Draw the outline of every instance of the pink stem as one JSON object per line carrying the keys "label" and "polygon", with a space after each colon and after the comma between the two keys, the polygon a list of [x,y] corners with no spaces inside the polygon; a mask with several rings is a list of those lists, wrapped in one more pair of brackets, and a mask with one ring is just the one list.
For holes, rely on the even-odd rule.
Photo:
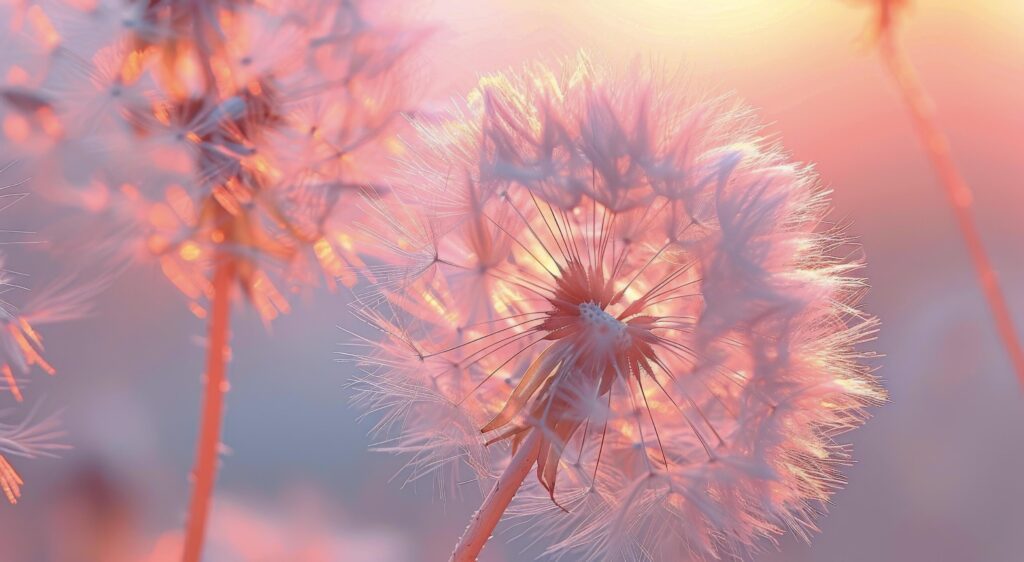
{"label": "pink stem", "polygon": [[899,42],[894,29],[891,25],[880,36],[880,52],[889,72],[899,88],[912,118],[916,133],[940,179],[964,240],[985,297],[995,321],[996,328],[1008,353],[1020,384],[1024,387],[1024,353],[1004,294],[1000,287],[996,272],[987,253],[971,211],[973,199],[971,190],[953,160],[948,140],[937,124],[932,102]]}
{"label": "pink stem", "polygon": [[187,521],[183,555],[183,562],[198,562],[201,556],[216,476],[224,404],[223,399],[227,389],[226,370],[230,325],[230,292],[235,279],[235,259],[223,252],[216,256],[216,263],[213,279],[213,289],[212,310],[208,325],[208,344],[204,396],[199,437],[197,445],[196,464],[193,472],[194,482]]}
{"label": "pink stem", "polygon": [[538,458],[541,441],[538,430],[531,430],[513,457],[510,463],[485,499],[481,507],[475,514],[451,556],[451,562],[468,562],[475,561],[496,527],[510,503]]}

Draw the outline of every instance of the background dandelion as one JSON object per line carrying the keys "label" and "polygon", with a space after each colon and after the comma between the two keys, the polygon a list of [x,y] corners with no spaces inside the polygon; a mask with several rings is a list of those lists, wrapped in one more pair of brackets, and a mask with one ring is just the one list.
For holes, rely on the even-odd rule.
{"label": "background dandelion", "polygon": [[425,35],[407,26],[391,11],[367,8],[358,2],[288,1],[274,3],[169,1],[165,2],[17,3],[9,7],[13,54],[6,62],[17,81],[4,90],[7,131],[25,160],[47,171],[45,184],[51,198],[99,213],[105,223],[116,225],[101,239],[90,242],[102,252],[138,259],[155,256],[164,274],[191,300],[191,311],[208,322],[205,398],[193,476],[195,480],[184,547],[186,560],[199,560],[220,449],[232,294],[237,287],[266,324],[291,308],[287,297],[310,285],[355,282],[350,268],[361,262],[348,229],[352,216],[348,200],[356,191],[372,187],[400,113],[409,109],[401,62]]}
{"label": "background dandelion", "polygon": [[862,422],[867,406],[880,403],[885,395],[862,364],[857,346],[873,336],[875,322],[855,309],[864,285],[851,275],[857,264],[841,256],[842,236],[823,223],[829,199],[812,174],[757,136],[756,123],[743,107],[640,72],[606,76],[585,60],[554,71],[541,67],[520,74],[487,76],[470,96],[466,113],[436,126],[424,125],[407,180],[418,188],[403,195],[406,211],[381,206],[392,232],[377,234],[402,248],[392,269],[374,276],[383,280],[379,293],[365,296],[366,316],[385,341],[356,356],[368,373],[355,387],[370,411],[389,410],[382,425],[388,449],[411,453],[414,475],[440,470],[464,458],[483,484],[498,478],[456,549],[453,560],[474,560],[521,486],[525,495],[547,495],[554,509],[519,507],[528,530],[542,535],[553,557],[662,559],[687,550],[695,557],[747,556],[769,538],[788,530],[804,537],[815,528],[813,519],[842,480],[836,468],[850,457],[832,438]]}
{"label": "background dandelion", "polygon": [[[109,275],[103,274],[90,281],[75,275],[69,275],[31,291],[29,275],[8,265],[5,253],[0,251],[0,373],[5,394],[3,401],[12,400],[22,407],[0,409],[0,489],[12,505],[19,500],[24,479],[11,461],[18,458],[52,457],[66,448],[58,412],[44,413],[38,397],[32,401],[37,404],[24,411],[25,394],[22,387],[26,384],[25,376],[39,372],[54,376],[56,368],[47,360],[41,330],[51,324],[80,319],[90,311],[90,300],[109,282]],[[28,181],[0,184],[0,212],[8,211],[28,195],[23,189]],[[33,243],[28,232],[4,229],[0,233],[0,250],[6,246]],[[0,183],[5,179],[15,164],[0,166]],[[0,143],[0,150],[7,151],[7,143]]]}

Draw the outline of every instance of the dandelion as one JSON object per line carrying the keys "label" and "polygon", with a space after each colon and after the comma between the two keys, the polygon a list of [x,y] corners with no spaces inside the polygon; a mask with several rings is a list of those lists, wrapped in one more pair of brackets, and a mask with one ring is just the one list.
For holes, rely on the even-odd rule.
{"label": "dandelion", "polygon": [[872,337],[877,323],[855,307],[866,285],[853,275],[859,264],[838,254],[848,240],[824,222],[830,199],[809,168],[792,162],[775,146],[760,137],[752,112],[727,98],[687,95],[677,83],[640,70],[619,74],[601,71],[584,59],[560,72],[542,67],[484,78],[452,120],[421,124],[402,177],[417,189],[399,192],[400,204],[371,202],[379,216],[365,225],[393,254],[388,265],[373,271],[378,287],[362,297],[357,312],[382,334],[345,353],[364,367],[355,384],[357,403],[383,416],[376,429],[386,436],[379,448],[409,455],[409,480],[494,483],[452,555],[454,561],[474,560],[506,513],[519,531],[546,545],[546,556],[590,559],[678,559],[683,551],[697,558],[745,557],[787,530],[807,539],[829,496],[842,482],[839,469],[850,457],[832,438],[864,421],[867,407],[882,402],[885,393],[865,367],[858,346]]}
{"label": "dandelion", "polygon": [[[34,291],[24,303],[18,303],[14,296],[26,292],[25,275],[7,267],[5,255],[0,251],[0,381],[16,402],[22,403],[25,399],[19,378],[37,370],[53,375],[57,371],[45,357],[42,337],[37,330],[44,325],[78,319],[90,312],[90,300],[105,287],[109,276],[100,276],[92,281],[84,281],[81,276],[72,275],[60,278],[49,286]],[[63,433],[59,421],[59,412],[42,416],[40,407],[36,404],[20,422],[11,423],[7,420],[17,415],[10,409],[0,410],[0,489],[10,503],[16,503],[21,495],[22,477],[11,463],[11,458],[51,457],[64,447],[61,443]],[[0,212],[7,210],[25,198],[27,194],[19,191],[8,191],[23,185],[26,181],[0,185]],[[28,241],[0,239],[0,245]],[[0,167],[0,176],[12,168],[13,164]],[[4,230],[5,234],[26,234],[21,232]]]}
{"label": "dandelion", "polygon": [[118,235],[101,251],[138,259],[153,258],[171,282],[188,297],[192,311],[208,323],[204,397],[184,548],[184,560],[199,560],[215,480],[226,379],[232,294],[238,289],[265,323],[290,310],[289,296],[315,284],[355,283],[354,269],[363,266],[350,224],[355,219],[353,200],[360,190],[377,188],[376,175],[389,156],[390,141],[408,101],[403,63],[425,34],[396,20],[393,13],[368,3],[321,0],[284,0],[271,2],[174,0],[151,2],[95,1],[77,3],[33,2],[12,9],[25,17],[12,20],[12,55],[0,57],[32,72],[19,84],[7,82],[0,108],[13,123],[6,135],[19,146],[19,157],[46,168],[47,196],[100,214]]}
{"label": "dandelion", "polygon": [[861,0],[866,4],[873,4],[877,10],[876,35],[879,52],[886,69],[902,96],[917,136],[941,183],[960,231],[994,321],[996,329],[1006,349],[1019,382],[1024,386],[1024,349],[996,271],[986,249],[972,212],[973,198],[972,190],[953,159],[949,140],[938,124],[934,102],[921,81],[902,44],[900,33],[903,12],[910,4],[909,0]]}
{"label": "dandelion", "polygon": [[[108,285],[112,276],[108,273],[86,281],[82,275],[68,275],[47,286],[35,290],[25,303],[17,307],[6,299],[0,298],[0,371],[9,391],[17,402],[23,402],[23,396],[16,377],[36,369],[53,376],[57,371],[45,358],[43,340],[38,330],[42,326],[81,319],[92,311],[91,299]],[[0,288],[23,291],[25,287],[0,279]],[[0,255],[0,269],[4,266]],[[5,274],[11,273],[4,269]]]}
{"label": "dandelion", "polygon": [[[29,458],[52,457],[59,451],[67,448],[59,443],[64,435],[60,424],[59,413],[41,416],[37,407],[24,419],[18,423],[12,424],[0,420],[0,489],[11,504],[17,503],[21,495],[22,478],[9,461],[13,457]],[[10,417],[10,412],[0,412],[3,418]]]}

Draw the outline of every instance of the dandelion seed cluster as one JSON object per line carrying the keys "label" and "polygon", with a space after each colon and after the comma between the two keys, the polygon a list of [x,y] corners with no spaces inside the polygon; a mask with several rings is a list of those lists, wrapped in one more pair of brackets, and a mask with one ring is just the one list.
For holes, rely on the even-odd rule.
{"label": "dandelion seed cluster", "polygon": [[746,557],[787,530],[806,538],[824,504],[842,481],[838,468],[850,457],[832,438],[864,422],[867,407],[884,400],[884,392],[864,364],[859,345],[873,337],[875,321],[855,308],[866,285],[853,275],[859,264],[840,255],[847,239],[824,223],[830,199],[810,169],[793,162],[774,144],[760,137],[752,112],[727,98],[692,95],[682,84],[639,69],[622,73],[603,71],[583,58],[559,71],[539,67],[487,77],[450,118],[421,124],[403,165],[395,200],[369,203],[378,213],[364,225],[391,257],[373,272],[378,285],[362,297],[359,312],[380,334],[346,352],[364,367],[355,387],[359,405],[381,416],[379,449],[409,454],[408,479],[437,477],[443,488],[477,478],[483,490],[508,464],[513,452],[530,434],[540,436],[535,477],[529,477],[508,512],[514,528],[547,544],[545,555],[595,559],[657,559]]}
{"label": "dandelion seed cluster", "polygon": [[166,276],[193,301],[196,314],[206,314],[199,304],[210,295],[210,269],[218,252],[230,254],[237,262],[237,277],[251,304],[267,322],[288,309],[287,294],[313,284],[355,283],[353,267],[362,265],[348,226],[355,192],[376,186],[375,177],[386,162],[401,112],[407,110],[404,60],[425,35],[389,13],[384,26],[371,17],[383,7],[369,3],[320,0],[242,1],[2,0],[0,6],[6,25],[0,57],[0,123],[18,158],[31,164],[41,189],[52,198],[98,213],[103,218],[105,251],[157,259]]}
{"label": "dandelion seed cluster", "polygon": [[[404,60],[425,36],[376,3],[321,0],[249,1],[245,0],[0,0],[0,142],[4,161],[17,160],[21,171],[33,179],[36,194],[89,212],[99,220],[73,219],[60,243],[100,264],[154,258],[168,278],[191,300],[193,313],[206,316],[205,301],[213,296],[213,265],[230,263],[230,283],[237,283],[265,322],[288,310],[288,293],[319,282],[354,284],[354,267],[362,264],[349,224],[353,205],[345,205],[358,190],[371,189],[394,144],[389,142],[406,106]],[[74,275],[34,294],[22,307],[0,305],[0,372],[17,401],[22,398],[16,378],[34,367],[51,373],[36,326],[81,316],[84,304],[119,268],[109,267],[95,282]],[[33,457],[47,450],[43,438],[55,436],[50,417],[0,429],[0,453]],[[7,461],[0,456],[0,482],[9,499],[16,500],[22,480]],[[386,26],[375,23],[376,13],[387,13]]]}
{"label": "dandelion seed cluster", "polygon": [[[5,254],[0,251],[0,383],[6,392],[0,398],[0,403],[9,398],[19,403],[25,400],[19,379],[35,369],[52,375],[56,371],[45,358],[42,338],[36,330],[39,326],[78,318],[88,311],[87,301],[99,286],[95,283],[76,284],[74,277],[67,277],[41,289],[23,302],[15,297],[26,291],[22,274],[8,267]],[[16,504],[21,495],[22,477],[9,460],[14,457],[29,458],[52,456],[63,447],[59,443],[63,435],[57,414],[44,415],[38,407],[34,407],[19,422],[11,423],[9,419],[21,414],[11,409],[0,409],[0,490],[9,502]],[[1,177],[13,166],[7,165],[0,168],[0,211],[7,210],[25,197],[25,192],[13,191],[25,182],[5,183]],[[0,238],[0,245],[7,241]]]}

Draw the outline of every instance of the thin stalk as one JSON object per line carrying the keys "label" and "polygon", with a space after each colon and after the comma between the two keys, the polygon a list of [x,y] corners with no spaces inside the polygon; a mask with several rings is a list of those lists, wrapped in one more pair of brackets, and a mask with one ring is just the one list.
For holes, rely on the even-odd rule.
{"label": "thin stalk", "polygon": [[226,253],[218,251],[213,277],[213,287],[212,308],[208,323],[208,343],[204,395],[195,466],[193,473],[194,483],[187,520],[183,556],[183,562],[199,562],[201,555],[216,475],[224,404],[224,395],[227,389],[226,368],[230,327],[230,295],[236,276],[235,259]]}
{"label": "thin stalk", "polygon": [[486,543],[491,537],[495,528],[536,461],[540,452],[541,438],[539,431],[535,429],[530,431],[509,464],[485,499],[481,507],[475,514],[452,554],[450,562],[474,562]]}
{"label": "thin stalk", "polygon": [[995,323],[997,331],[1006,349],[1020,384],[1024,387],[1024,353],[1008,305],[972,214],[972,191],[954,162],[948,140],[939,127],[935,116],[934,105],[903,48],[893,25],[889,25],[880,35],[880,54],[890,75],[898,87],[913,121],[916,134],[939,178],[957,222]]}

